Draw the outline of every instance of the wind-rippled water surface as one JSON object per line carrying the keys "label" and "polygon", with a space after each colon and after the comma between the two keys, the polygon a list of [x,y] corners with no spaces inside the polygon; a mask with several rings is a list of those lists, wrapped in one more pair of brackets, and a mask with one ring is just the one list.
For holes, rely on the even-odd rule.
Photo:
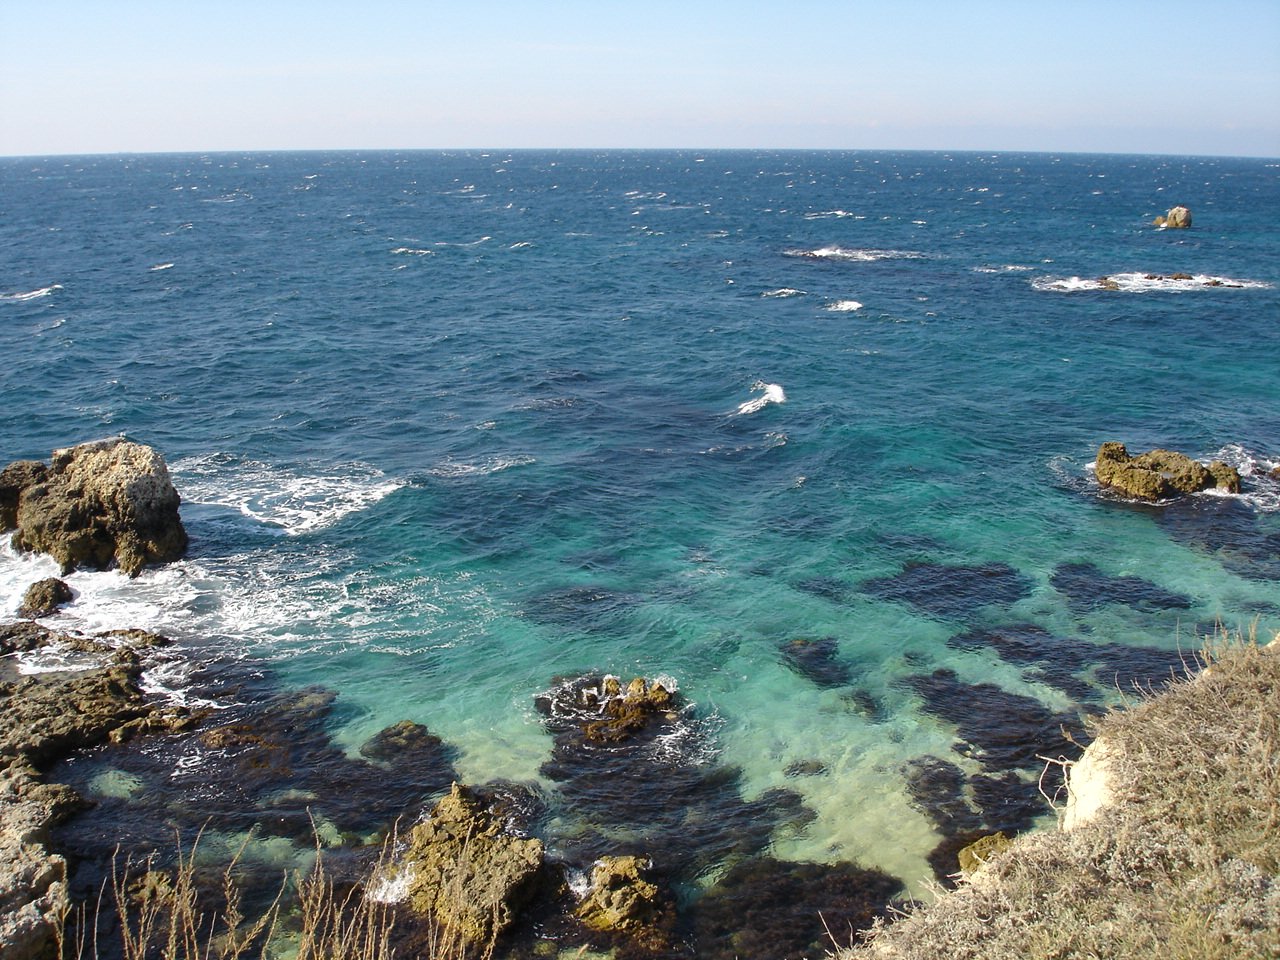
{"label": "wind-rippled water surface", "polygon": [[[697,733],[671,742],[680,764],[737,770],[720,787],[766,824],[771,854],[788,860],[854,860],[918,885],[940,837],[985,823],[1016,794],[1042,814],[1033,768],[1059,718],[1116,696],[1116,687],[1162,675],[1217,625],[1280,628],[1280,406],[1277,402],[1278,166],[1268,160],[940,153],[412,152],[53,158],[0,160],[0,395],[4,462],[117,432],[160,448],[169,460],[193,544],[187,560],[129,581],[114,574],[72,574],[79,601],[51,623],[87,629],[139,625],[171,634],[192,661],[242,660],[289,686],[322,685],[338,692],[329,731],[348,750],[403,718],[423,723],[452,747],[462,779],[522,781],[545,792],[567,850],[578,833],[545,769],[553,745],[534,700],[562,679],[592,672],[669,677],[691,703]],[[1245,473],[1245,493],[1145,507],[1100,494],[1088,468],[1100,442],[1112,439],[1230,461]],[[0,561],[1,612],[13,616],[23,588],[54,565],[5,549]],[[968,777],[966,821],[930,808],[930,773]],[[1156,230],[1150,221],[1178,202],[1193,209],[1191,230]],[[769,827],[769,806],[806,811]],[[153,680],[181,697],[182,674]]]}

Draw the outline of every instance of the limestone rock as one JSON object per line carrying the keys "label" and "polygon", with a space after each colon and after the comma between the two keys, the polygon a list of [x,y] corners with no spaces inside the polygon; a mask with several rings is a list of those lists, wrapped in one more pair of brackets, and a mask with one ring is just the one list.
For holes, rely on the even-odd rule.
{"label": "limestone rock", "polygon": [[513,923],[518,909],[535,893],[544,865],[544,847],[540,840],[511,835],[478,792],[455,783],[449,795],[440,800],[427,820],[412,829],[403,867],[410,875],[408,900],[413,910],[430,915],[449,932],[470,944],[484,946]]}
{"label": "limestone rock", "polygon": [[1191,213],[1187,207],[1179,205],[1170,209],[1165,216],[1164,226],[1169,229],[1182,229],[1189,228],[1192,224],[1192,220]]}
{"label": "limestone rock", "polygon": [[[171,481],[165,459],[154,449],[116,437],[55,451],[50,467],[41,480],[22,486],[17,499],[14,544],[21,549],[50,553],[60,564],[64,573],[83,567],[105,569],[114,563],[130,576],[136,576],[146,564],[168,562],[182,557],[188,541],[178,513],[180,498]],[[19,463],[6,468],[5,476],[13,475],[8,491],[24,476],[34,476],[34,470]]]}
{"label": "limestone rock", "polygon": [[586,926],[600,932],[623,933],[645,949],[657,951],[669,948],[674,927],[675,914],[671,901],[663,895],[658,886],[646,879],[645,875],[652,866],[648,860],[633,856],[612,856],[602,858],[593,865],[589,891],[575,912]]}
{"label": "limestone rock", "polygon": [[70,587],[62,580],[55,578],[46,578],[33,584],[26,592],[18,612],[19,617],[35,619],[52,615],[61,606],[72,601],[73,595]]}
{"label": "limestone rock", "polygon": [[1107,441],[1099,447],[1095,469],[1098,482],[1137,499],[1155,501],[1217,487],[1235,492],[1240,490],[1240,473],[1231,467],[1216,460],[1210,469],[1179,452],[1157,449],[1132,457],[1121,442]]}

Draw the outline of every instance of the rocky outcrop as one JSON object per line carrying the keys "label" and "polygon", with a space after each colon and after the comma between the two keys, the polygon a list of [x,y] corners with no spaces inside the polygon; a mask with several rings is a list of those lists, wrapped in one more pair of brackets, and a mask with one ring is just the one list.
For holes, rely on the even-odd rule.
{"label": "rocky outcrop", "polygon": [[[49,468],[43,472],[30,461],[19,461],[5,469],[0,487],[0,504],[15,501],[11,523],[17,530],[13,543],[21,549],[48,553],[58,561],[65,573],[81,568],[105,569],[113,565],[135,577],[145,565],[172,561],[184,555],[188,540],[178,514],[180,498],[171,481],[165,459],[152,448],[116,437],[55,451]],[[3,511],[0,521],[10,516],[6,507]]]}
{"label": "rocky outcrop", "polygon": [[653,865],[647,859],[633,856],[610,856],[598,860],[592,867],[589,889],[575,913],[586,926],[599,932],[624,934],[639,947],[655,952],[670,949],[675,921],[674,905],[646,875]]}
{"label": "rocky outcrop", "polygon": [[1189,228],[1192,223],[1191,213],[1187,207],[1179,205],[1173,207],[1164,216],[1157,216],[1153,222],[1154,226],[1172,229],[1182,229]]}
{"label": "rocky outcrop", "polygon": [[1127,496],[1142,500],[1155,501],[1215,488],[1237,493],[1241,490],[1241,477],[1236,469],[1220,461],[1214,461],[1207,467],[1181,453],[1160,448],[1132,457],[1122,443],[1111,441],[1102,444],[1096,457],[1095,473],[1100,484],[1117,490]]}
{"label": "rocky outcrop", "polygon": [[[79,807],[80,799],[69,787],[41,782],[41,771],[74,749],[125,738],[142,731],[176,729],[188,721],[185,715],[164,712],[146,700],[137,683],[142,663],[133,647],[118,645],[132,634],[95,641],[61,636],[30,622],[0,626],[0,657],[57,642],[103,656],[105,663],[89,670],[16,677],[9,666],[0,676],[0,955],[9,960],[44,960],[55,955],[55,930],[69,907],[65,860],[48,848],[48,830]],[[153,635],[138,633],[149,642],[162,640]]]}
{"label": "rocky outcrop", "polygon": [[46,578],[33,584],[26,592],[18,612],[18,616],[29,619],[34,619],[50,616],[56,612],[59,607],[73,600],[73,594],[70,587],[62,580],[55,578]]}
{"label": "rocky outcrop", "polygon": [[472,945],[485,946],[512,924],[518,910],[535,892],[544,866],[544,847],[540,840],[513,835],[477,791],[454,784],[450,794],[439,801],[426,821],[413,828],[402,868],[409,873],[408,900],[413,910],[431,916],[450,935]]}

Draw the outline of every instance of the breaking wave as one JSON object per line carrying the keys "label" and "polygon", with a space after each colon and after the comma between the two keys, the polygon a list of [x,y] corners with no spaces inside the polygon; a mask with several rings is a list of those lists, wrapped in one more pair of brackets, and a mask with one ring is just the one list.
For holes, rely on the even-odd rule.
{"label": "breaking wave", "polygon": [[917,251],[892,249],[844,248],[837,246],[829,246],[810,250],[794,249],[785,251],[785,256],[809,259],[857,262],[871,262],[885,260],[908,259],[927,259],[927,254]]}
{"label": "breaking wave", "polygon": [[19,302],[23,302],[38,299],[49,295],[58,290],[64,289],[60,284],[52,284],[52,285],[34,290],[25,292],[7,293],[0,293],[0,301]]}
{"label": "breaking wave", "polygon": [[1063,278],[1041,277],[1031,281],[1032,288],[1039,291],[1062,292],[1104,291],[1140,293],[1157,292],[1185,292],[1196,290],[1223,288],[1244,289],[1267,289],[1272,285],[1266,282],[1201,274],[1194,275],[1183,273],[1166,275],[1132,272],[1113,274],[1091,279],[1075,276]]}
{"label": "breaking wave", "polygon": [[763,381],[757,381],[753,386],[753,391],[761,392],[761,396],[740,404],[737,410],[737,415],[747,415],[757,413],[770,403],[783,403],[787,400],[782,386],[778,384],[770,384]]}

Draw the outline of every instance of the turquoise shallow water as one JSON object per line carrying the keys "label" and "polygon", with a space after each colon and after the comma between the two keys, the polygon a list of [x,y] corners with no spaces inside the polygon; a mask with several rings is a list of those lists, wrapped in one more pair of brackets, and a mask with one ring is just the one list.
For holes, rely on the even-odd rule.
{"label": "turquoise shallow water", "polygon": [[[1280,317],[1277,164],[1262,160],[1051,155],[837,153],[513,152],[92,157],[0,160],[0,399],[7,413],[2,456],[46,458],[53,447],[120,432],[168,456],[193,544],[188,560],[129,582],[112,574],[73,574],[79,603],[56,621],[71,627],[148,626],[171,633],[194,662],[238,660],[290,687],[319,684],[339,692],[329,731],[351,753],[374,732],[407,717],[450,743],[463,779],[534,783],[550,800],[549,834],[570,846],[576,827],[543,769],[553,745],[533,700],[560,678],[595,671],[669,677],[694,706],[696,734],[677,744],[682,763],[738,767],[741,777],[724,788],[749,801],[788,789],[812,813],[807,823],[774,831],[771,853],[786,860],[854,860],[919,885],[944,828],[912,797],[908,773],[921,757],[942,757],[972,776],[995,771],[991,749],[923,691],[920,678],[951,670],[948,698],[1001,725],[1000,689],[1057,712],[1112,698],[1128,679],[1107,645],[1192,651],[1216,624],[1280,630],[1280,484],[1265,475],[1280,459],[1276,317]],[[1099,494],[1088,465],[1107,439],[1227,459],[1246,472],[1245,494],[1146,508]],[[958,636],[1030,623],[1046,632],[1035,657]],[[7,550],[0,557],[4,611],[48,564]],[[1150,220],[1178,202],[1193,208],[1191,231],[1157,231]],[[154,681],[181,697],[182,672]]]}

